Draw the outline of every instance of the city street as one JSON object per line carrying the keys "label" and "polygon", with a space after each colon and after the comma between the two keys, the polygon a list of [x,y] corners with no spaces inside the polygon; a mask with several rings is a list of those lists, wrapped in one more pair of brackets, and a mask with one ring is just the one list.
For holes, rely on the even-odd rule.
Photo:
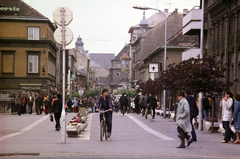
{"label": "city street", "polygon": [[[16,115],[0,115],[0,122],[1,126],[0,135],[0,154],[2,158],[110,158],[166,158],[240,158],[240,145],[235,145],[232,143],[222,144],[221,142],[223,138],[222,134],[218,133],[211,134],[205,130],[203,131],[197,131],[198,141],[193,143],[184,149],[179,149],[175,148],[181,143],[177,136],[175,122],[171,119],[164,119],[161,116],[157,115],[155,120],[152,123],[150,119],[144,119],[142,116],[134,114],[128,114],[123,116],[119,113],[113,113],[113,122],[112,141],[103,140],[102,143],[99,138],[99,115],[96,113],[90,113],[87,122],[89,124],[86,130],[81,133],[77,138],[67,138],[67,144],[61,144],[60,138],[61,132],[53,130],[55,123],[49,121],[49,115],[24,114],[20,116]],[[67,118],[68,121],[76,114],[74,113],[68,113]],[[12,154],[14,156],[4,156]]]}

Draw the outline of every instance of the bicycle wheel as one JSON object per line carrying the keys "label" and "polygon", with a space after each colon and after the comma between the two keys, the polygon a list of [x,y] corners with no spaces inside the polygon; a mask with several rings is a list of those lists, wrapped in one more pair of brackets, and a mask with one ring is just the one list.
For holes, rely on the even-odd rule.
{"label": "bicycle wheel", "polygon": [[107,141],[107,124],[105,122],[104,128],[105,126],[104,132],[105,138]]}
{"label": "bicycle wheel", "polygon": [[101,142],[104,134],[104,124],[102,119],[100,127],[100,140]]}

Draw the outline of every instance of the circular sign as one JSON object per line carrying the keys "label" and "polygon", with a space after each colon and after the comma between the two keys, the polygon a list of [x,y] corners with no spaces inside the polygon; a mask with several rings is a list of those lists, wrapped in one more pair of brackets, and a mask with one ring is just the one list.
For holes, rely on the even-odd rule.
{"label": "circular sign", "polygon": [[64,21],[65,19],[64,25],[67,25],[72,21],[73,17],[72,11],[67,7],[66,6],[64,7],[58,7],[53,13],[53,19],[57,24],[61,26],[62,24],[62,11],[64,14]]}
{"label": "circular sign", "polygon": [[[62,44],[63,44],[62,35],[63,30],[62,32],[62,27],[60,27],[56,29],[54,33],[54,39],[57,43]],[[70,28],[66,27],[65,28],[65,45],[67,45],[71,43],[73,39],[73,34]]]}

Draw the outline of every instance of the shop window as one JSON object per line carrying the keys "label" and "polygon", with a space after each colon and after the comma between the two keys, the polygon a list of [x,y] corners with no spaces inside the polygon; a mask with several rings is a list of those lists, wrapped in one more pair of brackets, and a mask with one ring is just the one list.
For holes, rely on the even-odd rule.
{"label": "shop window", "polygon": [[29,55],[28,58],[28,73],[38,73],[38,55]]}
{"label": "shop window", "polygon": [[31,40],[39,40],[39,27],[28,27],[28,39]]}

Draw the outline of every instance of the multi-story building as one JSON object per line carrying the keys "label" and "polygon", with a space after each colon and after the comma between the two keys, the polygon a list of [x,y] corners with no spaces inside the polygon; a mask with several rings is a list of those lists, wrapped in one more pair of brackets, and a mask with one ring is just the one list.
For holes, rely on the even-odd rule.
{"label": "multi-story building", "polygon": [[56,58],[58,49],[53,38],[53,34],[56,28],[56,26],[47,18],[21,0],[1,0],[0,13],[0,84],[0,90],[1,94],[5,94],[7,96],[15,97],[19,91],[25,94],[33,93],[35,94],[41,93],[45,95],[49,94],[56,89]]}
{"label": "multi-story building", "polygon": [[123,86],[128,84],[129,82],[129,64],[126,71],[126,69],[123,65],[121,58],[125,53],[128,57],[129,56],[130,46],[129,44],[126,44],[123,48],[114,59],[111,60],[112,64],[111,68],[109,70],[109,85],[113,91],[114,92],[116,92],[119,87],[123,87]]}

